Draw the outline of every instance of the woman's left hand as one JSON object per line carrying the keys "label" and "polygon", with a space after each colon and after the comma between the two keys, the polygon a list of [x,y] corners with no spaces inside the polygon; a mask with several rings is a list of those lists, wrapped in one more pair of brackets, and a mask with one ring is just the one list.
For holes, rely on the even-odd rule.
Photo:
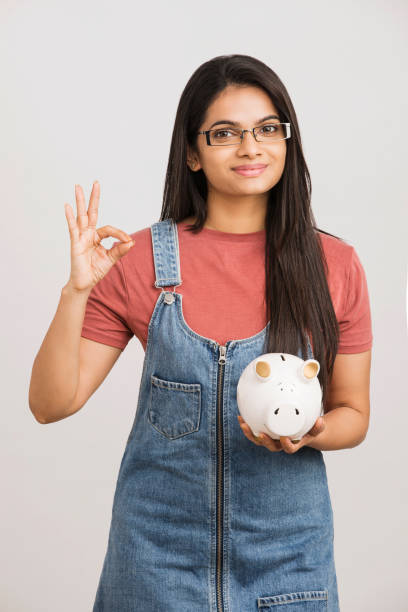
{"label": "woman's left hand", "polygon": [[296,452],[301,448],[309,443],[312,439],[323,431],[326,425],[324,417],[322,416],[317,419],[314,425],[297,443],[293,443],[288,436],[281,436],[279,440],[275,440],[273,439],[265,433],[261,433],[259,437],[254,436],[250,428],[240,415],[237,416],[242,430],[246,437],[257,445],[262,445],[272,451],[276,451],[283,450],[287,453],[292,454]]}

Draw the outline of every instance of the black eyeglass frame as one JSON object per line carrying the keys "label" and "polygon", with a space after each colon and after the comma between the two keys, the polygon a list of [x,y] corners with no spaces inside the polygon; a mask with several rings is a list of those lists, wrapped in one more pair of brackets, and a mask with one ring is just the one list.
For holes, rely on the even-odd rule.
{"label": "black eyeglass frame", "polygon": [[[259,130],[269,125],[286,125],[286,133],[288,134],[285,138],[275,139],[274,142],[278,142],[287,139],[291,137],[290,122],[279,122],[272,124],[267,124],[260,126],[253,127],[252,129],[241,129],[240,144],[242,144],[243,138],[245,132],[252,132],[254,139],[258,142],[267,142],[267,140],[257,140],[255,130]],[[216,144],[210,143],[210,133],[213,132],[222,130],[223,128],[215,128],[208,130],[202,131],[198,131],[197,134],[204,134],[206,137],[206,142],[208,146],[233,146],[239,143]],[[238,128],[233,127],[236,131]],[[228,129],[228,127],[224,128],[224,129]]]}

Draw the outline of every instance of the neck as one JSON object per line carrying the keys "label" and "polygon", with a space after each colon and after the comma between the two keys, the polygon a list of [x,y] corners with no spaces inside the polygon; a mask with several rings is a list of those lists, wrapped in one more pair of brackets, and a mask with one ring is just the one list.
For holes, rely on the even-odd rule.
{"label": "neck", "polygon": [[204,227],[230,233],[247,233],[256,232],[265,229],[265,219],[267,204],[267,194],[260,194],[252,195],[242,198],[230,197],[209,192],[207,200],[207,218]]}

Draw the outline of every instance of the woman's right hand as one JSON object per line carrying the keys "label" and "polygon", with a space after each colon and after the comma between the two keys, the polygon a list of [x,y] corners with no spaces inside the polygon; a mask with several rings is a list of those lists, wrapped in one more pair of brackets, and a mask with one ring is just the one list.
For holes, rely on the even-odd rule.
{"label": "woman's right hand", "polygon": [[[76,220],[72,207],[68,204],[64,204],[65,214],[68,224],[71,243],[71,273],[68,283],[71,288],[80,292],[89,292],[107,273],[118,260],[130,250],[134,243],[127,233],[110,225],[97,229],[96,228],[100,195],[100,184],[95,180],[92,189],[88,210],[86,210],[86,203],[81,185],[75,185],[75,190],[77,213]],[[115,237],[121,242],[106,250],[100,242],[106,237]]]}

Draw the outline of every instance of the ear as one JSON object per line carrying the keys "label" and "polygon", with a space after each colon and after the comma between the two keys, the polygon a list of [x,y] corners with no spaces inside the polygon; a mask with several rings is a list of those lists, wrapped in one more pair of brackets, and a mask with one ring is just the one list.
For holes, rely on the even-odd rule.
{"label": "ear", "polygon": [[189,146],[187,148],[187,164],[192,171],[197,171],[201,169],[201,166],[198,157],[197,153],[193,152]]}
{"label": "ear", "polygon": [[256,373],[260,379],[261,381],[266,382],[266,381],[269,377],[271,373],[271,369],[270,364],[266,361],[260,360],[256,362],[255,367]]}
{"label": "ear", "polygon": [[307,359],[302,366],[301,373],[302,377],[309,381],[310,380],[314,379],[318,374],[320,370],[320,365],[318,361],[314,359]]}

